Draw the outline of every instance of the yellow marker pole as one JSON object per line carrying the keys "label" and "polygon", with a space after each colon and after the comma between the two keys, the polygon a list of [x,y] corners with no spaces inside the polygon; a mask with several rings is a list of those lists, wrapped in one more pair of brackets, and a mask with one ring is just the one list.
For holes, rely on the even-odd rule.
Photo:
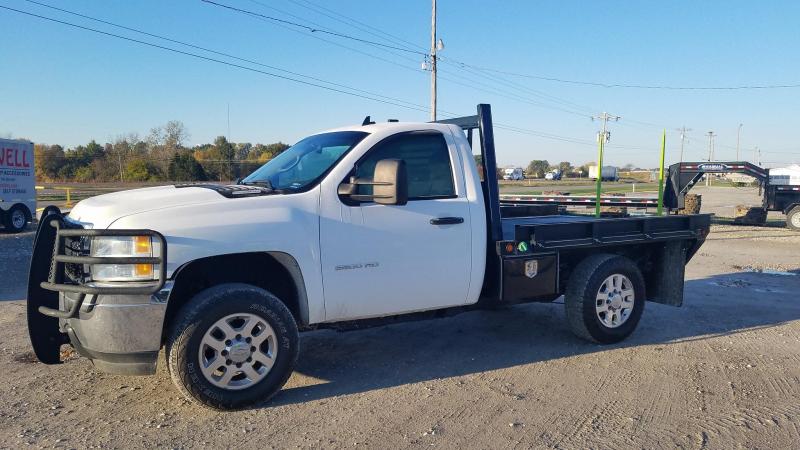
{"label": "yellow marker pole", "polygon": [[659,182],[658,200],[657,209],[657,215],[661,216],[663,213],[664,180],[665,153],[666,130],[664,130],[662,134],[660,159]]}

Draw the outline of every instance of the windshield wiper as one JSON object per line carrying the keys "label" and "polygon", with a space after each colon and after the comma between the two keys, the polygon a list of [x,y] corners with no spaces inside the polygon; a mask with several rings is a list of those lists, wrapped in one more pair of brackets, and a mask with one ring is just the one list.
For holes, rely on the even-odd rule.
{"label": "windshield wiper", "polygon": [[272,192],[280,194],[284,194],[289,190],[285,189],[278,189],[273,187],[272,183],[268,180],[257,180],[255,181],[241,182],[242,185],[253,185],[262,187]]}

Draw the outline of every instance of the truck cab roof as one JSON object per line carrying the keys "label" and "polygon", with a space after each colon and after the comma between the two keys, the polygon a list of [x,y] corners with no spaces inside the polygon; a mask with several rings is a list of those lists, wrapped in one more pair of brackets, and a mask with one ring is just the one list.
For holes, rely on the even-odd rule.
{"label": "truck cab roof", "polygon": [[379,123],[374,123],[366,125],[356,125],[346,126],[330,129],[317,134],[345,131],[359,131],[374,134],[390,135],[402,132],[426,130],[434,130],[442,132],[451,131],[458,128],[457,126],[448,124],[433,123],[427,122],[383,122]]}

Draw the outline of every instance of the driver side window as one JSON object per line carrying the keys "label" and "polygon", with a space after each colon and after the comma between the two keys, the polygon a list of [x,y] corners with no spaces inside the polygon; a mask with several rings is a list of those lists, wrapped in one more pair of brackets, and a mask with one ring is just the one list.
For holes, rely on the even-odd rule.
{"label": "driver side window", "polygon": [[[372,178],[377,162],[384,159],[400,159],[405,161],[408,177],[408,200],[415,200],[455,197],[455,193],[450,155],[444,136],[440,133],[422,132],[409,132],[400,134],[390,137],[376,145],[356,166],[355,174],[357,178],[368,179]],[[359,185],[357,193],[363,195],[371,195],[373,190],[372,186],[364,185]]]}

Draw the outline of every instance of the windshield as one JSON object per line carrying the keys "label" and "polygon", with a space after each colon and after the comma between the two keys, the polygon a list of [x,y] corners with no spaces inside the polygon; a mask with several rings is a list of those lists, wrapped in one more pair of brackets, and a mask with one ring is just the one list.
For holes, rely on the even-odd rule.
{"label": "windshield", "polygon": [[243,180],[242,184],[264,184],[273,189],[280,190],[301,190],[314,184],[346,153],[363,139],[369,133],[357,131],[343,131],[327,133],[311,136],[302,140],[275,157]]}

